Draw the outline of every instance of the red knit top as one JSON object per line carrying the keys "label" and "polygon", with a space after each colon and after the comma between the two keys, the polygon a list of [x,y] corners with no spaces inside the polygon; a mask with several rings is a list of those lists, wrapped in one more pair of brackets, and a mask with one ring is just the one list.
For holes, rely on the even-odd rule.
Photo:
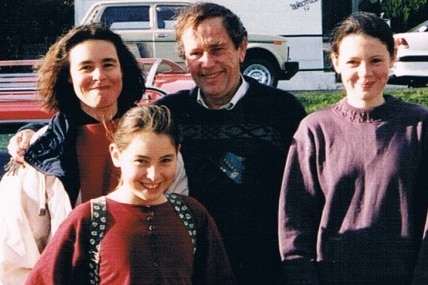
{"label": "red knit top", "polygon": [[116,121],[112,121],[112,122],[93,124],[79,126],[76,145],[80,174],[80,179],[82,202],[84,202],[96,197],[107,194],[117,186],[119,178],[119,172],[118,168],[114,167],[109,152],[109,145],[111,142],[111,134],[114,130],[117,124]]}
{"label": "red knit top", "polygon": [[[193,255],[193,244],[186,229],[170,202],[148,207],[137,205],[126,204],[107,199],[107,218],[105,234],[100,245],[100,284],[116,284],[201,285],[234,285],[234,277],[221,238],[214,221],[205,208],[196,200],[187,196],[180,196],[188,206],[194,218],[197,235],[197,250]],[[90,227],[91,211],[89,203],[85,203],[75,208],[64,222],[48,245],[27,279],[26,284],[59,284],[63,285],[72,284],[89,284],[89,257]]]}

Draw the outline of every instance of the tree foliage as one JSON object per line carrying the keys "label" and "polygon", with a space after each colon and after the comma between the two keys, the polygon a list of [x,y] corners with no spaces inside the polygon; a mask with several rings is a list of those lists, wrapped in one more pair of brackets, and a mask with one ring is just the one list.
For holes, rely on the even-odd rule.
{"label": "tree foliage", "polygon": [[396,32],[400,32],[408,30],[410,28],[415,26],[423,21],[428,19],[428,0],[384,0],[382,3],[384,15],[385,18],[391,19],[391,25],[392,29]]}
{"label": "tree foliage", "polygon": [[43,55],[47,49],[56,39],[73,25],[74,13],[73,0],[2,0],[0,4],[0,40],[2,44],[0,46],[0,59],[13,59],[34,58]]}

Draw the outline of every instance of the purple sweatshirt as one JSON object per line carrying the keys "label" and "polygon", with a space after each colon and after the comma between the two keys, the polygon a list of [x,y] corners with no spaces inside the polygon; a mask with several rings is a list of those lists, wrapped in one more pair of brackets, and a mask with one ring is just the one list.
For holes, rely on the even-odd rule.
{"label": "purple sweatshirt", "polygon": [[428,186],[428,109],[385,95],[386,104],[372,109],[358,109],[347,104],[346,98],[334,105],[306,117],[299,126],[290,149],[284,173],[279,209],[279,243],[284,272],[289,284],[331,284],[410,284],[419,253],[427,214]]}

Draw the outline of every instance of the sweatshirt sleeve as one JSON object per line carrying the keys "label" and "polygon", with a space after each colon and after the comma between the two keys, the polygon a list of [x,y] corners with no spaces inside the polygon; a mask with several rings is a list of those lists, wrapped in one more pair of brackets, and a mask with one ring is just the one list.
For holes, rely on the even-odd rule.
{"label": "sweatshirt sleeve", "polygon": [[[425,207],[425,224],[421,244],[419,251],[419,255],[416,263],[412,282],[411,285],[423,285],[428,284],[428,147],[424,147],[422,154],[422,159],[420,160],[424,163],[420,166],[421,171],[420,175],[421,179],[418,186],[419,189],[423,189],[423,202],[422,202]],[[421,141],[428,142],[428,123],[426,123],[425,131],[423,132],[424,136]]]}
{"label": "sweatshirt sleeve", "polygon": [[424,234],[419,253],[419,256],[416,265],[414,274],[413,279],[411,284],[414,285],[420,285],[427,284],[428,280],[428,214],[425,225],[425,227]]}
{"label": "sweatshirt sleeve", "polygon": [[283,267],[283,271],[287,280],[286,284],[318,284],[317,275],[315,266],[317,233],[324,199],[318,182],[316,164],[314,139],[309,129],[302,123],[295,135],[291,144],[284,172],[279,204],[279,241],[280,251]]}

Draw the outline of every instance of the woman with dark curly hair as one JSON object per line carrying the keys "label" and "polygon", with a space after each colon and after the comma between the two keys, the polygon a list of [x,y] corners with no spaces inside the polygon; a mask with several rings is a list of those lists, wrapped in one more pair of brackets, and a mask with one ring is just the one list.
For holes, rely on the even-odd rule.
{"label": "woman with dark curly hair", "polygon": [[[107,135],[114,127],[114,122],[140,99],[145,89],[143,76],[137,61],[118,35],[102,25],[94,24],[75,27],[51,46],[38,68],[38,93],[43,107],[49,111],[58,111],[47,126],[38,131],[37,140],[32,136],[33,143],[27,148],[22,150],[22,160],[46,175],[58,177],[64,185],[72,204],[76,204],[79,193],[84,201],[108,192],[117,181],[117,174],[108,159],[108,145],[110,141]],[[100,180],[104,182],[101,188],[97,187]],[[93,193],[94,189],[100,189],[100,193]]]}
{"label": "woman with dark curly hair", "polygon": [[[113,166],[109,154],[110,135],[115,129],[118,119],[140,99],[145,89],[144,78],[137,61],[119,36],[104,26],[93,24],[75,27],[51,46],[38,69],[38,90],[43,106],[49,111],[57,111],[48,124],[39,130],[32,136],[33,131],[18,132],[15,140],[21,139],[23,148],[11,162],[14,166],[15,171],[9,171],[2,182],[0,194],[1,205],[0,220],[7,224],[0,234],[0,284],[21,284],[58,226],[73,207],[92,198],[109,193],[117,184],[119,177],[119,170]],[[187,185],[183,183],[181,188],[169,187],[176,192],[185,193]],[[28,137],[31,137],[31,143],[28,147]]]}
{"label": "woman with dark curly hair", "polygon": [[[130,108],[140,99],[145,88],[142,73],[135,58],[122,41],[119,35],[100,25],[87,25],[74,28],[51,47],[43,60],[38,72],[39,76],[38,87],[43,106],[50,110],[58,111],[40,137],[29,147],[24,156],[25,161],[43,173],[58,177],[63,183],[73,205],[75,204],[80,190],[83,201],[107,192],[116,184],[117,174],[108,159],[108,146],[110,139],[106,136],[114,125],[114,121]],[[94,193],[94,189],[99,189],[103,192]],[[101,189],[97,187],[99,183],[103,180]]]}

